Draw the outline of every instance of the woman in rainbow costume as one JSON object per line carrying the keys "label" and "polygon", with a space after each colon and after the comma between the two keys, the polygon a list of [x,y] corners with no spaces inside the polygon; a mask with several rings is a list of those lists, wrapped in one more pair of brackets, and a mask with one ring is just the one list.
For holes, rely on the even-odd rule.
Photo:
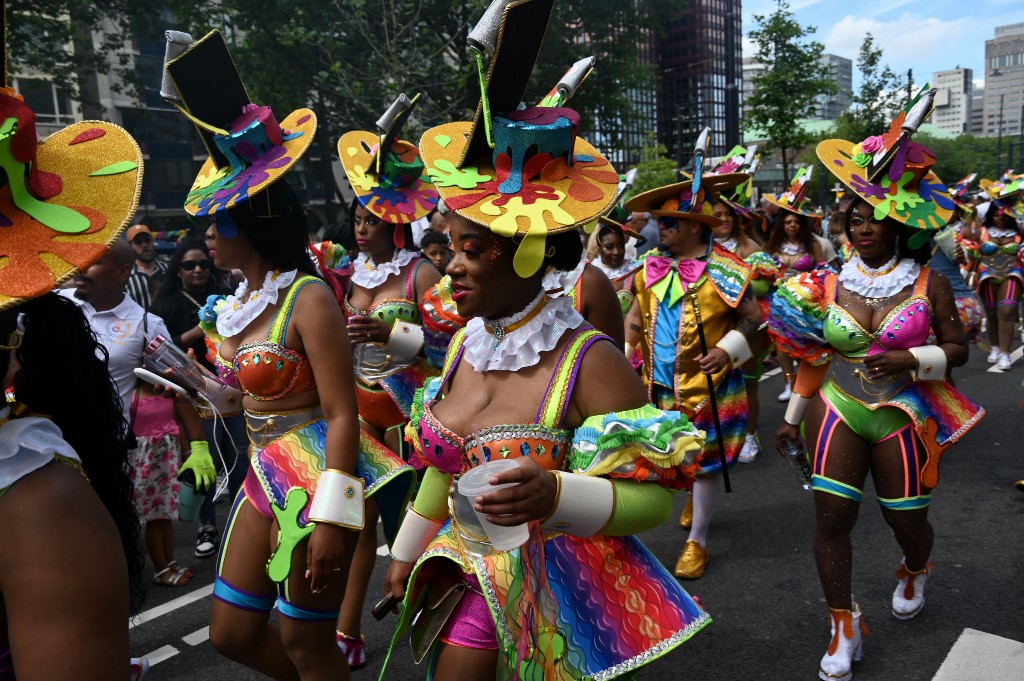
{"label": "woman in rainbow costume", "polygon": [[[863,618],[851,592],[852,552],[850,534],[856,522],[865,478],[871,473],[882,512],[903,552],[891,605],[893,616],[909,620],[921,611],[934,535],[928,516],[930,496],[938,481],[940,455],[979,421],[984,411],[947,383],[948,370],[967,361],[967,347],[948,280],[926,266],[929,238],[950,216],[954,202],[931,169],[935,159],[929,150],[909,139],[932,108],[935,90],[920,93],[883,136],[871,137],[858,144],[836,139],[820,142],[816,152],[827,168],[859,197],[848,209],[845,229],[858,253],[837,274],[819,270],[788,279],[773,296],[769,331],[780,347],[801,360],[794,390],[777,440],[781,451],[798,443],[802,423],[813,462],[812,484],[817,520],[813,546],[819,574],[829,611],[832,639],[820,664],[820,679],[845,681],[852,677],[851,664],[862,657]],[[931,327],[936,331],[937,344],[926,344]]]}
{"label": "woman in rainbow costume", "polygon": [[[282,175],[305,153],[315,136],[316,116],[307,109],[296,109],[279,123],[270,109],[251,104],[221,34],[215,31],[195,43],[187,34],[168,32],[170,58],[165,67],[169,81],[160,90],[183,101],[210,154],[185,201],[188,214],[213,218],[215,226],[213,257],[219,267],[239,269],[246,277],[232,296],[211,296],[200,315],[205,328],[219,340],[217,361],[236,376],[249,437],[251,466],[230,513],[217,565],[210,622],[210,641],[222,654],[274,678],[348,678],[348,664],[335,642],[334,630],[357,537],[365,522],[365,498],[376,497],[387,534],[392,537],[411,490],[413,471],[378,442],[360,433],[344,318],[333,288],[318,275],[307,252],[308,230],[303,209]],[[211,92],[208,80],[215,75],[219,88]],[[268,620],[275,606],[279,616],[276,625]]]}
{"label": "woman in rainbow costume", "polygon": [[[427,659],[427,678],[477,680],[525,678],[574,679],[624,676],[682,644],[711,620],[631,534],[665,521],[671,512],[671,490],[689,484],[702,437],[682,415],[648,406],[643,388],[620,349],[583,320],[568,297],[547,298],[541,284],[545,267],[570,268],[583,254],[575,229],[601,214],[614,198],[618,177],[607,160],[575,133],[579,114],[564,106],[568,90],[539,107],[517,109],[534,59],[548,20],[552,2],[509,3],[497,1],[469,38],[480,51],[484,105],[478,121],[446,124],[425,132],[420,150],[445,204],[457,214],[450,220],[454,254],[448,269],[459,314],[474,318],[453,339],[441,377],[429,381],[418,397],[408,436],[427,467],[418,496],[395,541],[386,587],[392,596],[404,596],[395,641],[411,628],[415,660]],[[449,501],[460,476],[485,463],[504,459],[518,463],[491,482],[511,486],[462,503]],[[521,547],[497,551],[480,532],[472,504],[499,526],[529,525],[529,536]],[[502,49],[502,25],[515,22],[515,50]],[[493,152],[486,141],[490,130],[495,141]],[[602,390],[610,381],[621,389]]]}

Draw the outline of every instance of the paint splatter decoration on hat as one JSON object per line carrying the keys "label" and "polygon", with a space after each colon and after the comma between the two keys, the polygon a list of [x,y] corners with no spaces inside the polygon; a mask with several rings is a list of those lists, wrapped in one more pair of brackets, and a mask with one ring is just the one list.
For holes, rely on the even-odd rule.
{"label": "paint splatter decoration on hat", "polygon": [[856,144],[845,140],[833,139],[822,141],[815,151],[828,170],[862,199],[874,207],[874,219],[892,218],[918,231],[910,240],[911,247],[923,246],[934,232],[946,224],[951,217],[955,204],[948,189],[933,172],[935,157],[930,149],[910,139],[934,108],[935,90],[926,86],[891,123],[888,131],[881,135],[872,136]]}
{"label": "paint splatter decoration on hat", "polygon": [[137,208],[141,190],[143,164],[142,153],[134,139],[121,127],[106,122],[86,121],[70,125],[41,141],[37,138],[34,113],[12,88],[0,88],[0,164],[4,172],[0,200],[0,310],[44,294],[101,258],[130,222]]}
{"label": "paint splatter decoration on hat", "polygon": [[798,169],[790,185],[786,191],[780,194],[766,194],[762,197],[770,203],[786,211],[820,220],[823,216],[810,210],[809,206],[810,202],[807,196],[810,180],[812,175],[813,167],[809,166]]}

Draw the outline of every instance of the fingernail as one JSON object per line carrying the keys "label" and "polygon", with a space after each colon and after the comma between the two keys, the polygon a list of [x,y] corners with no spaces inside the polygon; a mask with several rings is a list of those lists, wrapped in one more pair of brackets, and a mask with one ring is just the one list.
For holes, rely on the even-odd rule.
{"label": "fingernail", "polygon": [[305,572],[304,578],[308,580],[311,576],[311,572],[308,568]]}
{"label": "fingernail", "polygon": [[475,504],[480,505],[478,504],[482,504],[483,500],[483,496],[479,496],[474,499]]}

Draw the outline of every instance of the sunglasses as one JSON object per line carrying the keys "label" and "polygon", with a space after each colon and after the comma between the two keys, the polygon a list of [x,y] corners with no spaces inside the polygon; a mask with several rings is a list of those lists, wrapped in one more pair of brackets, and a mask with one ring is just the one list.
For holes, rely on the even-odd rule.
{"label": "sunglasses", "polygon": [[132,243],[140,245],[146,243],[153,242],[153,236],[142,234],[144,235],[139,235],[132,239]]}
{"label": "sunglasses", "polygon": [[207,259],[196,261],[184,261],[179,264],[181,268],[187,271],[194,271],[197,267],[206,270],[210,270],[212,266],[212,260]]}

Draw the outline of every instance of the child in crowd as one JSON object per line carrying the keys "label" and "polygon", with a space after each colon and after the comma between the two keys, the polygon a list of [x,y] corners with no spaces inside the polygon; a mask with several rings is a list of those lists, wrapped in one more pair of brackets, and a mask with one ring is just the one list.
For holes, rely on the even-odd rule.
{"label": "child in crowd", "polygon": [[450,244],[449,237],[444,233],[432,230],[429,230],[424,233],[420,243],[420,248],[422,256],[432,263],[437,270],[443,275],[446,269],[450,256],[449,248]]}

